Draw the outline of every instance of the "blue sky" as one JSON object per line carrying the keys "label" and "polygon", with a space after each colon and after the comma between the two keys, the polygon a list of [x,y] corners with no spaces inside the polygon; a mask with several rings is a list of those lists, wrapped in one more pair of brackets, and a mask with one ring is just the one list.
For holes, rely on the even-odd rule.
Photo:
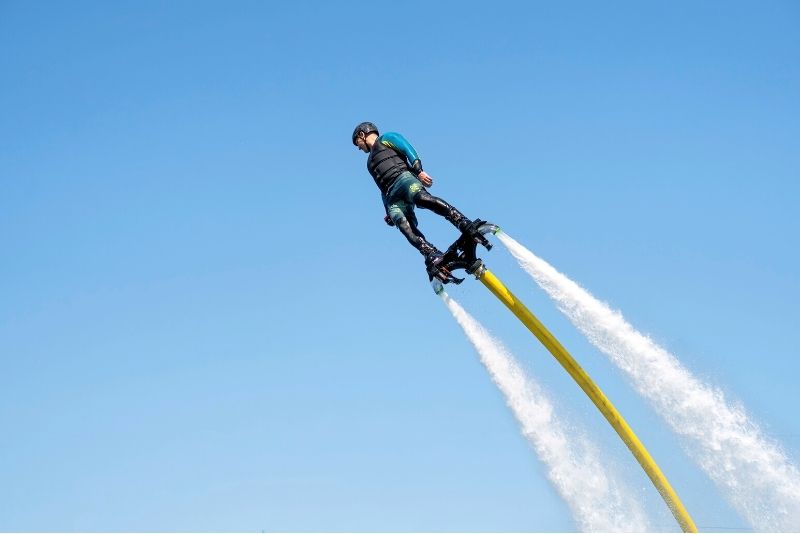
{"label": "blue sky", "polygon": [[[240,531],[573,530],[575,525],[468,343],[427,284],[420,257],[395,230],[384,226],[379,195],[349,137],[355,124],[366,119],[409,138],[435,181],[432,190],[472,217],[487,218],[624,315],[680,358],[692,371],[744,405],[797,463],[800,455],[798,372],[800,269],[796,207],[800,184],[800,7],[794,2],[437,3],[369,4],[234,2],[1,2],[0,13],[0,394],[2,530],[231,530]],[[648,406],[498,247],[483,258],[554,332],[617,405],[655,457],[701,528],[747,528]],[[510,347],[568,415],[589,431],[646,501],[658,526],[675,526],[625,448],[555,362],[478,283],[471,282],[451,293]],[[422,212],[421,226],[442,247],[456,237],[446,222]]]}

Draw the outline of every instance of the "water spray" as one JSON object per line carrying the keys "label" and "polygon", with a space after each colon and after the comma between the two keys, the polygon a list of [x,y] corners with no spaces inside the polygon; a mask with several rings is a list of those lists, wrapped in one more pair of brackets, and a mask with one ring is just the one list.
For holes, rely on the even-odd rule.
{"label": "water spray", "polygon": [[570,509],[581,531],[620,532],[643,532],[649,530],[647,519],[640,505],[604,464],[594,445],[574,436],[574,432],[568,432],[554,412],[552,403],[540,386],[524,372],[510,352],[443,290],[439,294],[475,349],[493,381],[504,395],[506,402],[520,425],[522,433],[530,443],[545,466],[548,478]]}
{"label": "water spray", "polygon": [[721,390],[700,381],[673,355],[631,326],[619,312],[615,311],[506,234],[497,234],[500,240],[529,274],[555,302],[562,313],[603,353],[626,374],[639,394],[646,398],[675,433],[681,437],[690,455],[723,492],[734,507],[756,529],[768,531],[800,531],[800,471],[787,457],[778,444],[765,436],[760,428],[742,408],[729,402]]}

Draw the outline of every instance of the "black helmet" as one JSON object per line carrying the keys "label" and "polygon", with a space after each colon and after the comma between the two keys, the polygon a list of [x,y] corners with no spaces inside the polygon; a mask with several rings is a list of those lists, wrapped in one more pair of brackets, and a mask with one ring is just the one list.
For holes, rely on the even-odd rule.
{"label": "black helmet", "polygon": [[371,133],[379,134],[378,128],[374,124],[370,122],[361,122],[354,130],[352,136],[352,140],[353,144],[357,146],[356,140],[362,132],[365,136]]}

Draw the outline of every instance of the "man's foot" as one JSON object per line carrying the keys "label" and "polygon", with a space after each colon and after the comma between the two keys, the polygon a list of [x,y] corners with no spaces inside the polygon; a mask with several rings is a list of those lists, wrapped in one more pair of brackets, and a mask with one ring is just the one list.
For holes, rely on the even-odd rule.
{"label": "man's foot", "polygon": [[444,282],[448,281],[450,277],[450,273],[442,264],[444,260],[444,254],[436,248],[431,246],[429,249],[424,252],[426,270],[431,278],[435,278]]}
{"label": "man's foot", "polygon": [[427,268],[431,268],[436,266],[444,260],[444,254],[439,251],[435,249],[431,252],[425,255],[425,264]]}
{"label": "man's foot", "polygon": [[457,225],[458,230],[464,234],[472,236],[478,233],[478,224],[475,224],[480,220],[473,221],[463,218]]}
{"label": "man's foot", "polygon": [[468,218],[455,208],[452,208],[450,212],[446,217],[463,235],[467,236],[474,242],[484,246],[487,250],[491,250],[491,245],[480,231],[480,226],[487,222],[479,219],[471,221]]}
{"label": "man's foot", "polygon": [[426,268],[430,269],[435,267],[444,260],[444,254],[435,247],[429,244],[421,246],[420,252],[424,255]]}
{"label": "man's foot", "polygon": [[474,221],[470,221],[465,219],[459,223],[457,227],[462,234],[468,237],[475,242],[483,246],[488,250],[489,250],[493,247],[486,238],[480,231],[480,227],[487,222],[479,219]]}

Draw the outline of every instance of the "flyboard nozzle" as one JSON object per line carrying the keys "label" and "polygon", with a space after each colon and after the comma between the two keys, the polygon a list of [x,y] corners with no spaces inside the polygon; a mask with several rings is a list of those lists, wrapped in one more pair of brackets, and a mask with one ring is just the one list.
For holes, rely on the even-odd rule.
{"label": "flyboard nozzle", "polygon": [[486,222],[479,227],[479,232],[482,234],[492,233],[493,235],[497,235],[498,233],[502,232],[501,228],[495,224]]}
{"label": "flyboard nozzle", "polygon": [[435,278],[431,281],[431,285],[434,291],[437,295],[440,295],[444,290],[444,286],[441,281],[436,278]]}

